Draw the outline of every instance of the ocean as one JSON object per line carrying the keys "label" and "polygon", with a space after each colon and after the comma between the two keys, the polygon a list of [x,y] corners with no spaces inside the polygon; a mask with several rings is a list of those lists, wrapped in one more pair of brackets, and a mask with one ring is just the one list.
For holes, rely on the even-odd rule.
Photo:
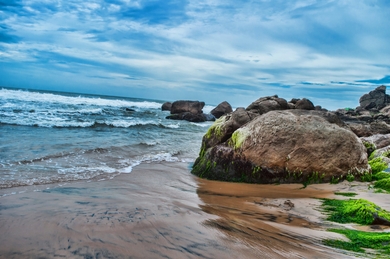
{"label": "ocean", "polygon": [[[191,164],[196,158],[199,152],[202,138],[212,122],[194,123],[183,121],[176,121],[165,119],[169,112],[161,110],[162,101],[133,98],[28,90],[1,88],[0,93],[0,188],[10,188],[18,186],[40,185],[56,183],[62,184],[74,181],[98,181],[109,180],[121,174],[130,174],[134,167],[143,163],[180,162]],[[213,106],[205,105],[204,113],[210,112]]]}

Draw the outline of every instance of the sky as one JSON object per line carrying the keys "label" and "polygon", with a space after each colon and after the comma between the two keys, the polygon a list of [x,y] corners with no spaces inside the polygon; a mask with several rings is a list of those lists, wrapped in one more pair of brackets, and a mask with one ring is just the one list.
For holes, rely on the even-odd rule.
{"label": "sky", "polygon": [[170,101],[183,99],[204,101],[209,104],[217,104],[226,100],[235,107],[241,106],[245,107],[258,98],[275,94],[289,101],[292,98],[308,98],[315,104],[331,110],[359,106],[359,97],[383,84],[390,86],[390,0],[228,0],[0,0],[0,86],[145,98]]}

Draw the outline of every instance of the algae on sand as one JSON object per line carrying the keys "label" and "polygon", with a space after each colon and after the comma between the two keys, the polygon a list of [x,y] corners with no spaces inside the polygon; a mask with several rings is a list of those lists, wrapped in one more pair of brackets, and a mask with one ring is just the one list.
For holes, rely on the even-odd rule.
{"label": "algae on sand", "polygon": [[377,250],[383,257],[381,258],[387,258],[390,254],[390,233],[386,232],[382,233],[372,232],[368,232],[355,230],[345,229],[329,229],[329,231],[345,235],[351,242],[341,240],[329,239],[323,240],[324,244],[329,246],[351,251],[364,253],[365,252],[364,248],[372,249]]}
{"label": "algae on sand", "polygon": [[390,213],[371,202],[363,199],[336,200],[330,199],[323,199],[323,206],[325,211],[329,213],[328,220],[335,222],[342,223],[355,223],[363,225],[369,225],[373,223],[377,217],[390,221]]}

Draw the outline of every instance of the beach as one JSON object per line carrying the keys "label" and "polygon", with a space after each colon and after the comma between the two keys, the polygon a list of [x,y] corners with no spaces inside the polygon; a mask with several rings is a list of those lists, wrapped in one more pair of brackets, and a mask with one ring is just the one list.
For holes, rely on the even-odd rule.
{"label": "beach", "polygon": [[325,238],[346,238],[340,235],[325,230],[335,223],[326,222],[319,209],[320,202],[317,198],[334,197],[334,191],[354,191],[363,197],[370,199],[386,209],[390,207],[380,194],[372,194],[367,191],[367,183],[341,183],[336,185],[324,184],[311,185],[304,189],[301,184],[271,185],[256,185],[203,180],[190,174],[190,163],[168,162],[146,163],[137,166],[131,174],[124,174],[107,181],[83,181],[67,183],[62,186],[58,184],[21,187],[0,190],[0,258],[355,258],[354,254],[322,245],[321,240]]}
{"label": "beach", "polygon": [[[326,231],[340,225],[326,221],[326,216],[321,211],[321,198],[347,198],[342,196],[336,196],[334,192],[353,192],[358,194],[355,198],[368,199],[384,209],[390,210],[386,194],[374,193],[367,183],[359,182],[332,184],[314,184],[303,188],[302,184],[263,185],[212,181],[199,178],[191,173],[191,168],[201,149],[202,139],[213,122],[198,123],[168,120],[166,111],[161,110],[162,101],[130,98],[37,91],[0,89],[0,211],[0,258],[237,258],[355,258],[361,255],[325,246],[322,240],[332,238],[347,239],[342,235]],[[374,231],[388,230],[381,226],[369,227],[348,225],[346,227]],[[209,111],[214,107],[206,106]]]}

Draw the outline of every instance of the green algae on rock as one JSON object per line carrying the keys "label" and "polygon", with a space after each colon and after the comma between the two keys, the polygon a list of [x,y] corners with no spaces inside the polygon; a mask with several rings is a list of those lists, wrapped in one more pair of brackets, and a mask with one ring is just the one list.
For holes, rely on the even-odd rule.
{"label": "green algae on rock", "polygon": [[[338,118],[327,112],[299,110],[271,111],[251,119],[254,115],[242,109],[235,114],[235,112],[222,117],[213,124],[203,138],[201,151],[193,166],[192,173],[201,177],[214,180],[233,181],[239,181],[253,183],[301,183],[306,184],[328,182],[336,180],[370,178],[371,174],[370,168],[367,162],[367,154],[366,149],[360,139],[341,122]],[[245,116],[244,120],[237,122],[238,114]]]}

